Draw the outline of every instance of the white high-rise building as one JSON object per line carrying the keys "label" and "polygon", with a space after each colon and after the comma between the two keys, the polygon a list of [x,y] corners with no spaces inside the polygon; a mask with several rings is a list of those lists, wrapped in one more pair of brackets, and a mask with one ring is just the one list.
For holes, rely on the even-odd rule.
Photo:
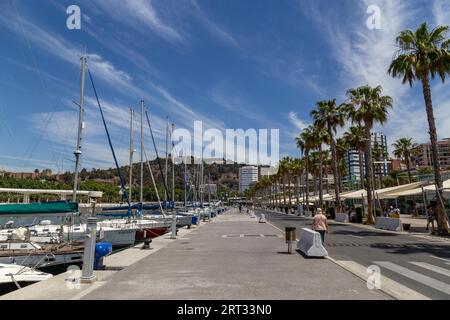
{"label": "white high-rise building", "polygon": [[244,192],[249,189],[251,185],[258,182],[258,167],[252,166],[246,166],[239,168],[239,191],[240,193]]}

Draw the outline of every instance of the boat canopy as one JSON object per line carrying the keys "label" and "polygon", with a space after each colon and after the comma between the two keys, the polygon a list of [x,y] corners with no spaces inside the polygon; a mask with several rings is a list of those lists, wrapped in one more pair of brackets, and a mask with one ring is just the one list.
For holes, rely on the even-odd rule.
{"label": "boat canopy", "polygon": [[24,215],[28,216],[47,214],[52,215],[57,214],[78,213],[78,203],[71,202],[65,201],[59,201],[57,202],[45,202],[41,203],[19,204],[4,204],[0,205],[0,216],[20,216]]}

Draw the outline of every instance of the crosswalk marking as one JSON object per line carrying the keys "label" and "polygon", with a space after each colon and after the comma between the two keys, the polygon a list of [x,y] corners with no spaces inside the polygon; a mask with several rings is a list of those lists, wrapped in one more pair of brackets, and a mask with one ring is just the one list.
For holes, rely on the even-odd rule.
{"label": "crosswalk marking", "polygon": [[397,273],[403,276],[411,279],[430,287],[447,294],[450,295],[450,285],[432,278],[398,265],[387,261],[374,261],[374,263],[387,269]]}
{"label": "crosswalk marking", "polygon": [[[381,274],[381,290],[396,299],[405,300],[430,300],[430,298],[399,283]],[[369,275],[367,272],[367,267],[353,261],[349,261],[335,260],[328,256],[327,259],[333,262],[347,270],[367,282]]]}
{"label": "crosswalk marking", "polygon": [[424,262],[420,262],[410,261],[409,263],[429,270],[446,276],[449,277],[450,277],[450,270],[437,266]]}
{"label": "crosswalk marking", "polygon": [[430,257],[444,261],[448,264],[449,262],[450,264],[450,260],[448,259],[443,258],[432,255],[430,255]]}

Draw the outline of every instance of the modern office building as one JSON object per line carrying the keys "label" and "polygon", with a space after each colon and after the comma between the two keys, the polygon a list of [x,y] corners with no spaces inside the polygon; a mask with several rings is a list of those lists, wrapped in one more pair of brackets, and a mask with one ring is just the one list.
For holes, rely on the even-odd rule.
{"label": "modern office building", "polygon": [[[356,150],[349,150],[346,155],[345,157],[345,161],[347,168],[347,175],[343,178],[343,182],[355,182],[355,183],[361,180],[360,163],[360,152]],[[361,153],[362,159],[362,171],[363,169],[362,175],[364,176],[365,173],[364,168],[364,155],[365,154]]]}
{"label": "modern office building", "polygon": [[[387,139],[383,133],[379,132],[377,133],[372,133],[372,158],[374,162],[374,172],[375,176],[387,176],[389,173],[389,163],[388,156]],[[347,176],[343,177],[343,182],[358,182],[361,180],[361,176],[365,177],[365,158],[364,154],[356,150],[349,150],[345,156],[345,160],[347,168]],[[362,167],[362,173],[360,167],[360,157],[361,155]]]}
{"label": "modern office building", "polygon": [[245,166],[240,168],[239,169],[239,191],[240,193],[244,192],[250,188],[252,184],[254,184],[258,182],[258,167],[254,166]]}
{"label": "modern office building", "polygon": [[387,138],[383,133],[379,132],[377,133],[372,133],[372,150],[373,148],[372,156],[374,163],[374,168],[375,176],[379,176],[386,177],[389,173],[389,164],[388,159],[389,157],[387,145]]}
{"label": "modern office building", "polygon": [[259,169],[259,179],[260,181],[263,177],[267,177],[270,176],[277,174],[278,171],[278,167],[264,166],[260,166]]}
{"label": "modern office building", "polygon": [[[450,138],[446,138],[438,141],[438,148],[439,164],[442,169],[450,169]],[[419,145],[419,155],[415,159],[416,164],[421,168],[431,168],[433,165],[431,150],[431,143],[427,143]]]}

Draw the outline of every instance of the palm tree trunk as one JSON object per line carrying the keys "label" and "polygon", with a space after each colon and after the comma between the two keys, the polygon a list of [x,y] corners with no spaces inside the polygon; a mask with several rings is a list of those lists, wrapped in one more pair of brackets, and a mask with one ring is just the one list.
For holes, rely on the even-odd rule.
{"label": "palm tree trunk", "polygon": [[435,121],[432,104],[431,90],[430,88],[428,72],[426,72],[422,77],[422,82],[423,92],[426,108],[427,117],[429,126],[429,132],[431,144],[432,154],[433,167],[434,169],[435,183],[438,189],[436,193],[438,205],[438,233],[441,235],[448,235],[449,233],[448,227],[447,225],[448,219],[443,202],[441,199],[443,199],[443,194],[442,190],[443,186],[442,178],[440,168],[437,144],[437,135]]}
{"label": "palm tree trunk", "polygon": [[295,187],[296,199],[297,211],[300,204],[300,186],[299,188],[300,184],[300,176],[296,176],[298,177],[295,177]]}
{"label": "palm tree trunk", "polygon": [[411,171],[410,165],[410,161],[409,157],[405,157],[406,164],[407,168],[408,178],[410,184],[412,182]]}
{"label": "palm tree trunk", "polygon": [[333,172],[333,178],[335,193],[335,200],[336,212],[340,212],[340,185],[338,175],[339,175],[338,171],[338,167],[336,150],[336,146],[333,133],[330,127],[328,129],[328,133],[330,137],[331,143],[330,147],[331,147],[332,160]]}
{"label": "palm tree trunk", "polygon": [[282,180],[282,185],[283,201],[284,207],[286,207],[286,189],[285,178],[283,175]]}
{"label": "palm tree trunk", "polygon": [[366,122],[365,127],[366,149],[365,160],[367,183],[366,187],[367,193],[368,206],[367,219],[367,224],[375,224],[373,213],[373,188],[374,184],[373,177],[372,156],[371,151],[371,132],[370,127]]}
{"label": "palm tree trunk", "polygon": [[305,150],[305,193],[306,211],[309,211],[309,150]]}
{"label": "palm tree trunk", "polygon": [[291,180],[290,176],[291,177],[290,173],[288,173],[288,197],[289,201],[288,206],[290,208],[292,203],[292,199],[291,184]]}
{"label": "palm tree trunk", "polygon": [[320,144],[319,149],[319,205],[322,209],[323,207],[323,158],[322,147]]}
{"label": "palm tree trunk", "polygon": [[360,179],[361,189],[364,189],[364,182],[363,165],[363,151],[361,150],[359,150],[359,163],[360,175]]}

